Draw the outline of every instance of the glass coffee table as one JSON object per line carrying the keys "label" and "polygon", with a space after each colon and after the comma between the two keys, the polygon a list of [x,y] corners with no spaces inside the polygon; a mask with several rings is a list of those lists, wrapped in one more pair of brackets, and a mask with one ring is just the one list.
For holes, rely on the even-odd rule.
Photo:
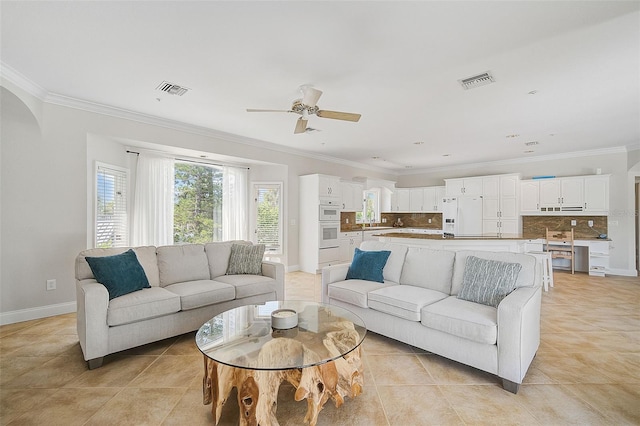
{"label": "glass coffee table", "polygon": [[[361,393],[363,384],[363,371],[360,346],[367,332],[364,322],[356,315],[341,307],[305,301],[277,301],[259,305],[248,305],[225,311],[205,323],[196,334],[196,344],[204,355],[203,404],[212,404],[213,417],[218,425],[223,406],[233,388],[237,389],[240,424],[277,425],[276,411],[278,391],[281,383],[286,380],[296,388],[295,401],[307,399],[308,407],[304,421],[312,425],[316,424],[319,411],[328,400],[332,399],[338,408],[346,397],[354,398]],[[272,328],[272,313],[280,320],[283,315],[289,315],[288,311],[296,311],[298,319],[297,324],[291,328],[279,329]]]}

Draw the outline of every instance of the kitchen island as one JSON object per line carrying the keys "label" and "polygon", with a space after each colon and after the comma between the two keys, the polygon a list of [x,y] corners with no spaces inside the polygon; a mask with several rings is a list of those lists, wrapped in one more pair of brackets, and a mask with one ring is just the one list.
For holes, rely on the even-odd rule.
{"label": "kitchen island", "polygon": [[[449,250],[470,250],[503,251],[522,253],[533,251],[543,251],[545,242],[545,238],[529,238],[519,234],[485,234],[474,236],[449,236],[433,234],[398,232],[382,232],[371,235],[382,242],[393,243],[410,246]],[[608,272],[609,264],[609,239],[588,238],[574,240],[574,247],[576,252],[575,261],[575,270],[589,273],[590,275],[603,276]],[[557,259],[553,266],[563,269],[567,269],[566,263],[560,262],[565,259]]]}

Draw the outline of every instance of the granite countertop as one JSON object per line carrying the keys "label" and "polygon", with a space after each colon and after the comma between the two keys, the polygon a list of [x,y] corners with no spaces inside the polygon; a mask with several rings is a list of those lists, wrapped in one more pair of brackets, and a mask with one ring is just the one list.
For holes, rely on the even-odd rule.
{"label": "granite countertop", "polygon": [[[443,235],[433,234],[398,233],[385,233],[383,234],[375,234],[372,236],[377,236],[395,238],[433,239],[436,240],[448,239],[453,240],[519,240],[540,239],[544,239],[544,237],[526,236],[526,237],[521,234],[485,234],[474,236],[449,236],[443,237]],[[576,238],[576,240],[587,241],[611,241],[610,239],[588,238]]]}

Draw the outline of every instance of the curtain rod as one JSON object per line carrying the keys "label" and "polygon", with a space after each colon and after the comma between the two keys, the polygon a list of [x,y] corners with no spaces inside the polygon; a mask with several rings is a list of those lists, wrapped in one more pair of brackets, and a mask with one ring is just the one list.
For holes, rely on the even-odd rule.
{"label": "curtain rod", "polygon": [[[232,165],[226,164],[222,164],[210,162],[200,161],[188,158],[178,157],[177,156],[173,158],[180,161],[206,165],[210,165],[224,167],[232,167],[242,169],[250,170],[250,168],[248,167],[243,167]],[[134,154],[136,155],[140,155],[140,153],[135,151],[127,150],[126,149],[126,153]]]}

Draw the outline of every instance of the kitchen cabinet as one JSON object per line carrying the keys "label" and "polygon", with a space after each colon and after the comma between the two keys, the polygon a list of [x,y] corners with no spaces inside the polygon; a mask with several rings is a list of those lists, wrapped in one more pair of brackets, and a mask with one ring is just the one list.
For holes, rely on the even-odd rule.
{"label": "kitchen cabinet", "polygon": [[445,186],[434,186],[432,187],[427,187],[423,188],[423,198],[422,211],[429,212],[442,212],[442,200],[445,196]]}
{"label": "kitchen cabinet", "polygon": [[362,211],[363,207],[363,197],[364,185],[360,183],[352,182],[341,182],[340,187],[342,204],[341,206],[343,211],[347,211],[352,212]]}
{"label": "kitchen cabinet", "polygon": [[561,199],[561,188],[559,179],[545,179],[539,181],[539,193],[540,211],[560,211]]}
{"label": "kitchen cabinet", "polygon": [[467,195],[471,196],[478,195],[483,195],[482,177],[473,177],[469,178],[465,178],[445,179],[446,195],[449,197],[453,197],[463,195]]}
{"label": "kitchen cabinet", "polygon": [[409,190],[410,198],[410,203],[409,212],[419,212],[423,211],[424,201],[424,189],[420,187],[421,188],[412,188]]}
{"label": "kitchen cabinet", "polygon": [[520,198],[520,210],[521,214],[528,213],[536,213],[540,212],[539,187],[539,180],[527,180],[525,181],[521,181]]}
{"label": "kitchen cabinet", "polygon": [[560,179],[561,187],[561,206],[562,210],[571,211],[579,211],[583,210],[584,188],[584,177],[569,177]]}
{"label": "kitchen cabinet", "polygon": [[396,188],[391,196],[391,208],[392,212],[410,212],[410,190],[406,188]]}
{"label": "kitchen cabinet", "polygon": [[518,199],[519,195],[519,175],[500,175],[498,176],[490,176],[482,178],[483,186],[483,233],[519,233],[520,224],[519,205]]}
{"label": "kitchen cabinet", "polygon": [[321,175],[317,175],[319,182],[319,197],[335,197],[340,198],[340,178],[335,176]]}
{"label": "kitchen cabinet", "polygon": [[584,178],[584,211],[594,214],[608,214],[609,210],[609,175],[596,175],[592,176],[588,176]]}
{"label": "kitchen cabinet", "polygon": [[362,231],[355,231],[351,232],[344,232],[340,234],[340,260],[343,262],[351,262],[353,258],[355,252],[355,248],[359,247],[363,239]]}

